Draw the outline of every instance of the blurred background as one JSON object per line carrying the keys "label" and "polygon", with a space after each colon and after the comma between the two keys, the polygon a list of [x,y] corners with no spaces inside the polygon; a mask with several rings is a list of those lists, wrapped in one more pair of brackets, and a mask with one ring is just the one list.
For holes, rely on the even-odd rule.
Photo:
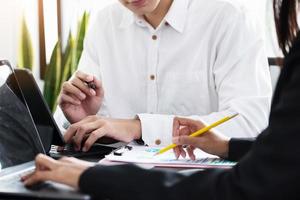
{"label": "blurred background", "polygon": [[[82,51],[82,45],[87,27],[96,12],[109,4],[113,3],[117,0],[0,0],[1,9],[0,16],[0,59],[7,59],[15,66],[32,70],[39,85],[44,94],[51,109],[55,109],[55,101],[59,91],[61,83],[69,78],[71,74],[75,71]],[[264,37],[266,51],[272,65],[276,65],[274,58],[281,57],[277,44],[273,18],[272,3],[273,0],[236,0],[243,2],[245,6],[245,12],[253,18],[257,23],[257,28],[261,29]],[[274,86],[279,73],[279,67],[274,66],[270,68]]]}

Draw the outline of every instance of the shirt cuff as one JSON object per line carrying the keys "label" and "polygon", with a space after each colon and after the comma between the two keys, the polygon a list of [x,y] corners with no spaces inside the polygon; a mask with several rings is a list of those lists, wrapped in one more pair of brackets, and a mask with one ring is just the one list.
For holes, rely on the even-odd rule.
{"label": "shirt cuff", "polygon": [[147,114],[146,114],[138,114],[138,118],[139,118],[141,122],[142,134],[142,138],[145,143],[146,144],[150,146],[164,146],[168,145],[172,143],[172,136],[173,124],[174,116],[172,115]]}
{"label": "shirt cuff", "polygon": [[67,130],[70,125],[70,123],[66,118],[63,113],[60,107],[58,106],[55,112],[53,117],[56,123],[62,134],[64,134],[66,130]]}

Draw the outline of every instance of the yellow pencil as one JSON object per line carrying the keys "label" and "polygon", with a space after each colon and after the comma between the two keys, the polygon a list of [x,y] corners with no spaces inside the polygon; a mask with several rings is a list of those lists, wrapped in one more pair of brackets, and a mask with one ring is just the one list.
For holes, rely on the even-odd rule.
{"label": "yellow pencil", "polygon": [[[235,114],[230,116],[225,117],[218,121],[214,122],[214,123],[199,130],[189,135],[189,137],[196,137],[202,134],[219,125],[237,116],[239,114]],[[174,144],[172,144],[162,149],[158,152],[155,155],[155,156],[163,153],[167,151],[176,147],[178,145]]]}

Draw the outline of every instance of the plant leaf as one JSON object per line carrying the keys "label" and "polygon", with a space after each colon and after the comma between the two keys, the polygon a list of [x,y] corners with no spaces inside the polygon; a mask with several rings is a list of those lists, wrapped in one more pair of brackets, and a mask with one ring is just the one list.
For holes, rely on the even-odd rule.
{"label": "plant leaf", "polygon": [[61,67],[61,44],[59,40],[56,44],[51,57],[50,62],[47,68],[45,76],[44,95],[47,102],[52,112],[54,112],[56,108],[56,101],[60,91],[60,87]]}
{"label": "plant leaf", "polygon": [[68,41],[66,49],[64,53],[63,54],[62,71],[60,82],[60,86],[61,85],[71,77],[72,73],[71,71],[72,67],[72,58],[75,50],[74,45],[75,47],[75,42],[73,37],[71,33],[69,33]]}
{"label": "plant leaf", "polygon": [[18,51],[19,51],[18,56],[18,67],[28,69],[32,71],[34,63],[34,57],[32,41],[28,27],[25,17],[26,16],[23,16],[21,26],[21,38],[20,36]]}
{"label": "plant leaf", "polygon": [[72,71],[71,69],[72,74],[77,70],[78,64],[82,54],[84,44],[84,40],[86,33],[88,25],[89,20],[89,16],[91,16],[86,12],[85,11],[81,19],[78,24],[78,28],[77,33],[75,45],[75,51],[73,57]]}

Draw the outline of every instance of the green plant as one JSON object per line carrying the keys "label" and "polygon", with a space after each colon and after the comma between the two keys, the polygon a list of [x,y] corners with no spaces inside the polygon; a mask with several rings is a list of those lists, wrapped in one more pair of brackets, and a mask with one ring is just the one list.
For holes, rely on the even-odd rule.
{"label": "green plant", "polygon": [[18,53],[17,64],[19,68],[26,68],[30,70],[32,70],[34,63],[34,54],[33,50],[32,39],[30,35],[28,27],[25,16],[23,16],[22,19],[20,34],[19,44],[18,49]]}
{"label": "green plant", "polygon": [[61,71],[61,58],[62,60],[61,51],[61,44],[59,40],[56,44],[51,57],[49,65],[47,67],[45,78],[44,92],[44,96],[48,105],[52,112],[53,112],[55,108],[55,104],[58,93],[59,95],[59,91],[60,85],[59,87],[60,82],[59,77],[60,79]]}
{"label": "green plant", "polygon": [[83,51],[83,42],[85,37],[89,19],[89,14],[85,12],[82,17],[78,24],[78,29],[77,34],[75,38],[73,37],[71,31],[68,38],[67,46],[63,52],[61,49],[61,44],[60,39],[56,44],[51,56],[50,63],[48,64],[45,76],[44,95],[47,102],[52,112],[54,112],[57,106],[57,98],[60,92],[62,84],[71,77],[76,70]]}

